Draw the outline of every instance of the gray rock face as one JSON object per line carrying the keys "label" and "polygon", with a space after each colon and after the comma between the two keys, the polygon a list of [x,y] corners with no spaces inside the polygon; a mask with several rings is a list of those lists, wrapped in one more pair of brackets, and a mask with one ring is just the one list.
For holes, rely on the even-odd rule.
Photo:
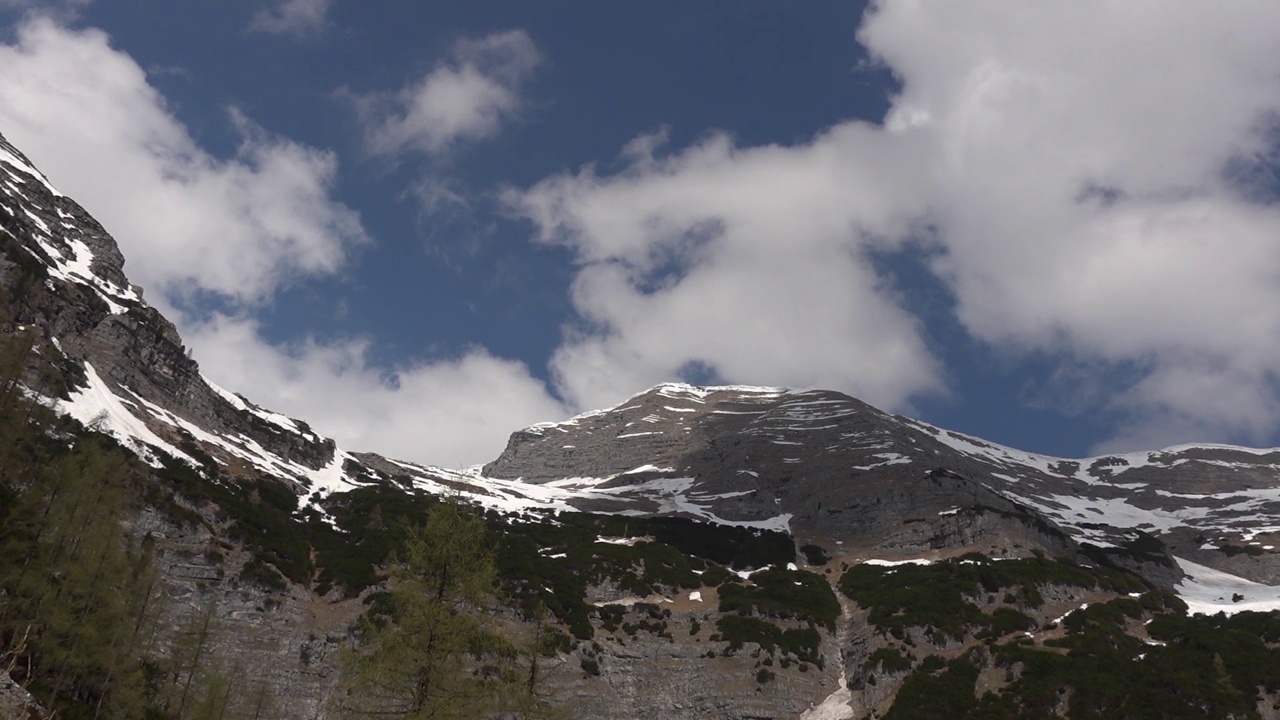
{"label": "gray rock face", "polygon": [[584,415],[564,423],[534,427],[514,434],[502,456],[484,468],[484,475],[541,483],[573,477],[614,478],[605,487],[643,483],[656,477],[692,477],[691,497],[702,498],[709,512],[729,522],[761,522],[787,514],[793,529],[830,537],[856,536],[879,530],[904,512],[937,512],[959,504],[988,504],[1008,508],[1009,503],[981,486],[958,477],[944,482],[927,474],[933,469],[963,467],[966,459],[910,425],[845,395],[823,391],[793,393],[777,390],[741,388],[697,388],[680,385],[664,385],[637,396],[612,411]]}
{"label": "gray rock face", "polygon": [[[206,382],[171,322],[143,301],[140,291],[130,285],[123,271],[124,260],[113,238],[72,199],[56,194],[22,154],[0,136],[0,245],[4,251],[0,264],[0,281],[8,296],[0,298],[0,323],[39,327],[44,335],[39,351],[43,358],[32,358],[32,387],[40,387],[39,375],[51,357],[63,355],[73,377],[82,364],[88,361],[107,382],[216,435],[247,438],[270,452],[312,469],[322,468],[333,457],[334,443],[306,431],[297,432],[262,420],[253,413],[236,407]],[[157,426],[156,431],[178,444],[186,439],[171,428]],[[227,454],[224,448],[207,445],[201,449],[222,460]],[[52,386],[41,391],[65,397],[69,388]]]}
{"label": "gray rock face", "polygon": [[[66,399],[85,383],[86,363],[171,445],[198,449],[218,461],[226,478],[260,477],[262,473],[221,446],[205,442],[178,427],[154,420],[160,411],[144,412],[147,403],[214,438],[237,438],[303,468],[322,468],[334,457],[335,445],[296,422],[294,429],[264,420],[249,402],[234,403],[205,381],[170,321],[145,303],[123,274],[124,260],[111,236],[73,200],[57,194],[20,153],[0,137],[0,331],[11,333],[18,327],[38,329],[25,380],[29,388],[48,397]],[[185,626],[208,609],[215,629],[208,652],[228,669],[245,675],[240,685],[252,689],[241,701],[270,698],[278,709],[270,717],[314,718],[333,684],[333,651],[345,640],[348,627],[364,608],[358,599],[330,602],[296,586],[283,593],[241,583],[236,576],[247,557],[226,548],[235,546],[213,532],[225,523],[209,514],[201,526],[179,526],[149,511],[134,519],[136,533],[155,539],[161,616],[156,632],[158,652],[163,656],[180,637]],[[3,684],[9,678],[0,672],[0,716],[26,701]],[[276,480],[301,486],[295,476],[277,475]],[[36,708],[29,717],[43,717]]]}
{"label": "gray rock face", "polygon": [[238,576],[249,554],[228,548],[216,518],[206,517],[206,526],[180,526],[152,512],[139,517],[136,532],[148,534],[155,542],[155,555],[159,578],[156,652],[171,658],[190,657],[192,636],[207,617],[209,624],[208,645],[201,651],[207,666],[223,671],[235,690],[228,711],[231,717],[260,717],[325,718],[327,700],[336,682],[338,650],[348,641],[348,632],[364,608],[359,598],[335,600],[318,597],[295,584],[284,590],[263,588]]}
{"label": "gray rock face", "polygon": [[[827,660],[823,668],[808,666],[802,672],[796,664],[787,668],[771,663],[769,668],[777,677],[761,682],[757,676],[761,655],[752,644],[736,652],[727,652],[725,642],[712,640],[715,613],[690,610],[676,611],[669,619],[670,639],[642,631],[633,636],[622,633],[596,635],[600,651],[590,653],[599,668],[587,673],[574,655],[565,657],[549,671],[548,681],[575,718],[669,718],[673,720],[769,718],[795,718],[838,688],[840,651],[834,638],[827,635],[821,649]],[[699,634],[690,635],[693,620],[702,619]]]}
{"label": "gray rock face", "polygon": [[41,705],[24,689],[15,683],[6,673],[0,672],[0,720],[43,720],[49,716]]}
{"label": "gray rock face", "polygon": [[[948,532],[940,518],[961,508],[980,507],[996,511],[1003,532],[1035,527],[1036,545],[1056,553],[1080,542],[1110,548],[1124,547],[1143,533],[1162,539],[1179,556],[1267,583],[1280,575],[1280,558],[1268,546],[1280,546],[1280,451],[1214,446],[1190,446],[1157,451],[1072,460],[1021,452],[883,412],[842,394],[824,391],[791,392],[764,388],[703,388],[668,383],[636,396],[614,409],[589,413],[562,423],[538,425],[513,434],[504,454],[484,468],[484,475],[542,484],[574,478],[599,478],[591,485],[630,501],[632,510],[683,514],[726,522],[784,525],[800,537],[902,549],[964,545],[975,538]],[[1181,575],[1169,566],[1142,562],[1146,575],[1168,586]],[[1248,549],[1240,556],[1201,549],[1216,545]],[[577,507],[603,509],[586,498]]]}

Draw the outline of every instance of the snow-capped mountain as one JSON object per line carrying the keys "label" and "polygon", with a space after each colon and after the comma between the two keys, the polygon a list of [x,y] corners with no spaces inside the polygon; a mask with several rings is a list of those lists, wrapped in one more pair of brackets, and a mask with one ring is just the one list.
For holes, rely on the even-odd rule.
{"label": "snow-capped mountain", "polygon": [[[1125,546],[1141,532],[1158,537],[1178,555],[1225,566],[1256,580],[1275,583],[1279,568],[1269,557],[1280,539],[1280,450],[1213,445],[1189,445],[1154,451],[1080,459],[1055,458],[1019,451],[881,411],[837,392],[728,387],[705,388],[670,383],[645,392],[608,411],[588,413],[565,422],[537,425],[514,434],[503,456],[483,468],[485,475],[618,498],[648,499],[650,511],[677,511],[717,521],[789,528],[801,535],[846,540],[887,533],[906,516],[944,516],[968,505],[1010,503],[1052,523],[1076,541],[1106,548]],[[582,498],[572,504],[607,510],[606,498]],[[1247,549],[1229,556],[1217,551],[1222,547]]]}
{"label": "snow-capped mountain", "polygon": [[[5,284],[22,296],[9,299],[12,326],[38,326],[40,355],[72,369],[69,387],[41,390],[66,413],[105,430],[155,464],[159,452],[198,465],[190,447],[211,455],[235,473],[276,477],[313,503],[335,492],[399,477],[431,491],[455,492],[489,507],[509,512],[552,512],[563,510],[682,515],[715,522],[784,530],[826,541],[882,542],[902,529],[903,517],[942,517],[970,504],[1017,508],[1051,522],[1074,540],[1105,547],[1125,545],[1140,531],[1161,538],[1176,554],[1262,582],[1280,582],[1280,566],[1269,558],[1280,540],[1280,451],[1209,445],[1082,459],[1061,459],[1026,453],[884,412],[837,392],[662,384],[615,407],[516,431],[502,455],[482,468],[460,471],[422,466],[344,450],[296,420],[271,412],[204,379],[173,328],[123,275],[124,260],[110,235],[71,199],[59,193],[18,150],[0,138],[0,240],[5,241]],[[1251,549],[1230,555],[1214,551],[1225,546]]]}
{"label": "snow-capped mountain", "polygon": [[[975,551],[994,559],[1058,556],[1095,570],[1100,565],[1126,568],[1177,594],[1198,612],[1280,609],[1280,450],[1202,444],[1083,459],[1053,458],[1012,449],[879,410],[839,392],[762,387],[659,385],[613,407],[515,431],[502,455],[483,467],[458,470],[418,465],[338,446],[300,421],[275,413],[205,379],[173,327],[126,278],[121,254],[111,236],[73,200],[59,193],[19,150],[0,140],[0,331],[30,343],[23,379],[28,392],[61,413],[112,436],[155,469],[177,463],[236,493],[265,481],[289,487],[298,498],[297,522],[327,522],[343,534],[330,513],[356,490],[456,495],[523,524],[569,511],[641,518],[670,516],[757,531],[781,531],[848,566],[931,562]],[[168,552],[164,569],[180,601],[218,581],[229,624],[271,637],[276,646],[227,645],[244,662],[293,663],[280,682],[301,712],[313,713],[332,684],[310,666],[312,654],[342,644],[346,626],[363,610],[362,599],[294,576],[270,603],[223,577],[223,551],[234,554],[238,569],[250,566],[244,549],[218,535],[226,529],[212,512],[195,528],[144,515],[136,522]],[[849,703],[845,671],[866,674],[874,637],[858,628],[821,635],[822,651],[844,659],[825,676],[790,677],[792,696],[765,701],[745,716],[772,716],[778,706],[796,707],[819,686],[840,679],[839,708]],[[693,637],[704,614],[702,590],[657,600],[682,607]],[[605,584],[590,591],[600,607],[640,600]],[[652,670],[624,663],[643,658],[628,648],[611,656],[621,669],[607,681]],[[708,652],[703,644],[675,652],[685,674]],[[636,691],[623,717],[651,716],[645,693]],[[1075,590],[1053,601],[1087,608]],[[653,538],[602,537],[596,542],[633,544]],[[843,600],[841,623],[863,622]],[[888,696],[863,688],[866,708]],[[698,664],[700,683],[718,671]],[[649,680],[666,682],[659,668]]]}

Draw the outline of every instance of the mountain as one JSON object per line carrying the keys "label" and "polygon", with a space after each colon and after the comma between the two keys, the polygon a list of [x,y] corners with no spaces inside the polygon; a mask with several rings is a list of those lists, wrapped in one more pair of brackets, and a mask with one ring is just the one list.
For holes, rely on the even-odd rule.
{"label": "mountain", "polygon": [[[630,399],[616,408],[515,432],[502,456],[483,468],[481,477],[515,479],[577,494],[565,501],[577,508],[604,511],[677,512],[715,522],[782,529],[818,543],[858,541],[902,552],[920,552],[950,542],[945,535],[923,531],[960,509],[980,505],[1025,513],[1065,534],[1072,542],[1115,553],[1142,536],[1156,536],[1174,556],[1227,570],[1257,582],[1280,584],[1280,559],[1271,552],[1280,541],[1280,450],[1213,445],[1189,445],[1154,451],[1080,459],[1062,459],[1023,452],[882,411],[836,392],[665,384]],[[1148,567],[1147,571],[1172,584],[1177,575]]]}
{"label": "mountain", "polygon": [[[404,525],[421,521],[443,494],[483,507],[497,541],[499,566],[514,597],[550,608],[557,640],[543,665],[548,685],[575,717],[932,717],[929,703],[948,697],[953,717],[1072,717],[1086,703],[1127,707],[1196,662],[1216,667],[1213,686],[1184,688],[1199,716],[1275,717],[1280,672],[1253,682],[1258,668],[1280,667],[1280,616],[1240,612],[1280,609],[1280,451],[1206,445],[1083,459],[1061,459],[1026,453],[892,414],[832,391],[661,384],[612,408],[515,431],[503,453],[484,467],[453,471],[345,449],[310,428],[207,381],[175,329],[124,275],[124,259],[111,236],[73,200],[59,193],[19,150],[0,139],[0,333],[25,349],[20,379],[27,395],[80,424],[76,434],[110,436],[133,456],[144,500],[125,522],[131,533],[150,542],[164,602],[153,648],[158,663],[180,657],[189,626],[203,621],[210,657],[245,671],[225,717],[260,716],[244,698],[273,696],[280,718],[326,717],[338,649],[353,641],[352,627],[385,587],[385,565]],[[1130,687],[1110,688],[1102,675],[1111,668],[1139,667]],[[1233,618],[1189,619],[1185,609],[1227,613]],[[15,643],[14,629],[0,627],[0,638]]]}

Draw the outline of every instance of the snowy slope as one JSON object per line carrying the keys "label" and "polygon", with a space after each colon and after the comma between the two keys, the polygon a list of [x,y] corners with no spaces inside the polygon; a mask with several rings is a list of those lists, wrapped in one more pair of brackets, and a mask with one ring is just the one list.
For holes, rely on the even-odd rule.
{"label": "snowy slope", "polygon": [[1023,452],[915,421],[907,421],[941,443],[991,467],[986,485],[1039,511],[1079,537],[1100,545],[1111,545],[1129,538],[1134,530],[1160,535],[1185,526],[1214,537],[1233,536],[1240,541],[1264,544],[1255,537],[1280,532],[1280,448],[1253,448],[1216,444],[1188,444],[1150,451],[1076,459],[1059,458]]}
{"label": "snowy slope", "polygon": [[104,301],[113,314],[122,313],[142,300],[136,291],[120,278],[114,278],[102,272],[102,263],[90,245],[92,229],[87,232],[83,218],[68,210],[75,204],[62,195],[9,143],[0,136],[0,212],[9,215],[10,227],[0,226],[0,232],[30,249],[45,265],[50,276],[47,282],[51,287],[58,280],[79,284],[89,289]]}

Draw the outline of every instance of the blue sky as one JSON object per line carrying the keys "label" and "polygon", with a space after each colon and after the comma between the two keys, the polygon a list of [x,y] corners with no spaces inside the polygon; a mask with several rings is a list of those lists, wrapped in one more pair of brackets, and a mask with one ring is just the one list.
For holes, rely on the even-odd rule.
{"label": "blue sky", "polygon": [[449,466],[491,459],[514,428],[609,404],[663,380],[831,387],[905,414],[1024,449],[1069,456],[1198,441],[1280,444],[1280,212],[1276,208],[1280,115],[1280,6],[1266,1],[1169,9],[1157,2],[915,4],[812,3],[354,2],[347,0],[241,0],[207,3],[0,0],[0,130],[116,236],[128,260],[126,271],[178,325],[208,377],[269,407],[306,419],[348,447]]}

